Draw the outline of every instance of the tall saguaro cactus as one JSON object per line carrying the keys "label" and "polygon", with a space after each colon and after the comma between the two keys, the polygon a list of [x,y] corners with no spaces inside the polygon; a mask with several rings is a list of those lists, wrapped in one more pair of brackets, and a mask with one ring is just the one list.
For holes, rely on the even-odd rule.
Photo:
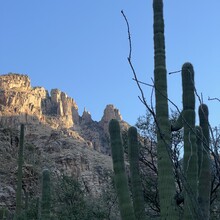
{"label": "tall saguaro cactus", "polygon": [[18,156],[18,163],[17,180],[16,198],[16,217],[17,217],[21,214],[22,204],[22,170],[24,158],[23,159],[24,145],[24,124],[21,124],[20,131],[19,149]]}
{"label": "tall saguaro cactus", "polygon": [[139,172],[139,149],[137,133],[137,129],[134,127],[130,127],[128,131],[128,152],[130,165],[131,183],[132,192],[133,200],[133,204],[136,220],[142,220],[146,219],[145,212],[144,201],[143,192],[140,175]]}
{"label": "tall saguaro cactus", "polygon": [[164,29],[163,8],[163,0],[153,0],[154,24],[153,23],[154,33],[154,82],[155,88],[156,110],[156,117],[158,129],[157,130],[157,139],[158,171],[158,179],[159,195],[161,215],[161,219],[178,219],[177,211],[175,210],[175,206],[174,197],[176,192],[175,185],[175,181],[173,173],[172,163],[170,154],[171,140],[171,127],[169,121],[168,105],[167,94],[167,73],[166,68],[165,45]]}
{"label": "tall saguaro cactus", "polygon": [[194,77],[194,72],[192,64],[188,63],[185,63],[182,68],[182,85],[183,93],[182,97],[183,101],[183,111],[182,118],[183,116],[184,138],[184,156],[183,160],[184,164],[184,174],[187,181],[187,185],[185,186],[184,203],[184,219],[193,219],[193,216],[195,216],[195,207],[193,201],[197,201],[198,195],[198,189],[197,185],[198,179],[198,157],[196,139],[195,116],[195,110]]}
{"label": "tall saguaro cactus", "polygon": [[42,191],[41,208],[41,220],[50,220],[51,201],[51,197],[50,176],[50,171],[48,169],[44,169],[42,175],[43,175],[42,180]]}
{"label": "tall saguaro cactus", "polygon": [[198,196],[198,200],[199,204],[204,216],[204,220],[208,220],[210,216],[210,202],[211,182],[211,160],[209,150],[210,138],[209,133],[209,129],[208,114],[209,114],[207,105],[203,104],[202,103],[199,107],[199,115],[200,125],[203,131],[203,141],[202,139],[203,144],[202,153],[203,157],[202,158],[199,177]]}
{"label": "tall saguaro cactus", "polygon": [[182,67],[182,87],[183,91],[182,95],[183,103],[183,110],[180,115],[176,122],[172,127],[172,131],[176,131],[184,127],[184,155],[183,160],[184,176],[182,180],[184,188],[184,214],[183,219],[187,220],[190,219],[204,218],[203,214],[200,209],[198,201],[198,177],[202,171],[203,168],[201,167],[203,156],[202,152],[200,150],[202,147],[202,142],[203,134],[201,126],[195,126],[195,98],[194,71],[193,67],[191,63],[185,63]]}
{"label": "tall saguaro cactus", "polygon": [[114,179],[117,193],[118,197],[119,203],[120,212],[122,220],[135,220],[134,212],[132,204],[128,187],[128,183],[125,169],[124,160],[124,155],[122,142],[121,138],[119,122],[115,119],[112,119],[109,124],[109,129],[111,145],[112,155],[114,174]]}

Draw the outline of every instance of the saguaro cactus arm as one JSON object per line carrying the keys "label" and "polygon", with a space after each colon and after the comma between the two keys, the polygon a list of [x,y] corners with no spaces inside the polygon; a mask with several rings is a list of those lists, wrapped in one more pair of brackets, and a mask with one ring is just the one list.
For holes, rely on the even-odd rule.
{"label": "saguaro cactus arm", "polygon": [[196,140],[195,117],[195,105],[194,82],[194,72],[193,67],[191,63],[185,63],[182,67],[182,85],[183,93],[182,97],[183,101],[183,115],[184,135],[184,159],[183,157],[184,165],[184,173],[187,183],[184,187],[185,188],[184,201],[184,219],[188,219],[195,218],[196,214],[194,201],[197,201],[198,195],[198,189],[197,185],[198,179],[198,157]]}
{"label": "saguaro cactus arm", "polygon": [[203,135],[202,128],[200,126],[196,126],[196,141],[198,152],[198,179],[200,176],[201,168],[203,160]]}
{"label": "saguaro cactus arm", "polygon": [[171,126],[171,131],[177,131],[181,129],[182,127],[183,129],[183,112],[181,112],[178,118],[175,122],[175,124],[174,122]]}
{"label": "saguaro cactus arm", "polygon": [[203,133],[203,138],[202,142],[203,142],[202,154],[203,156],[200,167],[199,183],[198,190],[198,200],[199,204],[204,216],[204,220],[208,220],[210,217],[210,202],[211,182],[211,160],[209,150],[210,137],[209,134],[209,129],[208,114],[209,114],[208,110],[208,106],[202,103],[199,107],[199,115],[200,125],[202,129]]}

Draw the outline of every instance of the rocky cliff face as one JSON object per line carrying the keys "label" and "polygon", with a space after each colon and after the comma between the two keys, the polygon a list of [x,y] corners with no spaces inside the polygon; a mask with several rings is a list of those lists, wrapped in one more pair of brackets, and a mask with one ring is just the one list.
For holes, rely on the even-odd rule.
{"label": "rocky cliff face", "polygon": [[78,113],[78,107],[75,101],[65,93],[57,89],[52,89],[49,93],[44,87],[32,87],[28,75],[12,74],[5,75],[0,75],[0,162],[1,166],[0,171],[0,179],[5,181],[0,181],[0,205],[10,207],[14,210],[15,202],[15,185],[17,166],[17,155],[19,139],[19,127],[21,123],[25,123],[25,146],[24,185],[23,189],[33,194],[38,190],[39,182],[39,175],[44,167],[49,168],[55,176],[63,174],[74,176],[85,183],[93,194],[99,192],[105,178],[106,173],[111,173],[112,167],[111,154],[109,145],[108,124],[110,119],[115,118],[121,122],[122,127],[126,129],[129,125],[123,121],[119,111],[112,105],[107,105],[102,118],[99,122],[93,121],[89,112],[85,109],[81,117]]}
{"label": "rocky cliff face", "polygon": [[78,108],[74,100],[66,95],[65,93],[57,89],[51,90],[50,95],[47,90],[42,87],[36,87],[32,88],[31,86],[29,77],[27,75],[11,74],[0,76],[0,99],[1,115],[12,116],[20,116],[19,119],[20,122],[30,123],[39,122],[45,123],[50,117],[54,117],[51,126],[55,128],[62,127],[68,128],[73,126],[73,124],[78,124],[79,122]]}
{"label": "rocky cliff face", "polygon": [[119,120],[124,128],[128,127],[127,123],[123,121],[119,110],[112,105],[107,105],[102,118],[99,122],[93,121],[90,113],[85,108],[81,117],[79,114],[77,105],[73,98],[67,96],[67,94],[57,89],[52,89],[49,93],[44,87],[31,87],[30,79],[27,75],[13,74],[0,75],[0,123],[5,126],[18,126],[20,123],[40,125],[46,125],[54,129],[62,130],[62,132],[69,134],[73,131],[77,133],[86,140],[89,147],[106,154],[110,154],[110,150],[108,140],[108,124],[111,118]]}
{"label": "rocky cliff face", "polygon": [[[26,123],[50,123],[50,126],[54,128],[70,128],[77,127],[80,123],[84,123],[83,124],[92,122],[91,114],[85,109],[82,116],[79,116],[78,111],[78,107],[76,103],[73,98],[67,96],[67,94],[63,92],[58,89],[53,89],[49,92],[45,88],[41,87],[31,87],[30,78],[26,75],[14,74],[10,74],[2,75],[0,77],[0,116],[19,116],[16,122],[19,123],[21,122]],[[120,121],[122,121],[122,117],[118,109],[117,109],[112,105],[107,105],[102,118],[100,122],[100,125],[105,127],[106,131],[106,126],[111,118],[116,118]],[[12,122],[7,122],[5,123],[14,123]]]}

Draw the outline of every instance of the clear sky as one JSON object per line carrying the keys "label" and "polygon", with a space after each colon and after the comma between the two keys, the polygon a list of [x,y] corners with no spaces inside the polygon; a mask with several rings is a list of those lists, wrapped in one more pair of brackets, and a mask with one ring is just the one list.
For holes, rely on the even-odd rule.
{"label": "clear sky", "polygon": [[[127,61],[128,51],[127,29],[120,11],[123,9],[129,21],[132,35],[133,61],[139,80],[150,83],[153,76],[153,33],[152,0],[129,1],[121,0],[24,0],[0,0],[0,74],[11,72],[27,74],[31,79],[32,86],[42,86],[49,90],[53,88],[58,88],[74,99],[78,105],[80,115],[85,107],[91,114],[93,119],[99,121],[107,104],[114,104],[120,111],[124,119],[132,125],[136,122],[137,118],[145,113],[145,108],[138,98],[140,94],[135,83],[132,79],[133,75]],[[183,63],[189,61],[194,65],[196,85],[198,93],[203,93],[203,101],[209,105],[210,113],[210,121],[213,126],[220,124],[220,101],[208,101],[208,97],[215,97],[220,98],[220,11],[220,0],[203,1],[193,0],[165,0],[164,5],[167,72],[180,70]],[[169,98],[181,108],[182,92],[180,74],[168,75]],[[150,102],[151,88],[143,86],[146,98]],[[170,108],[175,109],[171,104]]]}

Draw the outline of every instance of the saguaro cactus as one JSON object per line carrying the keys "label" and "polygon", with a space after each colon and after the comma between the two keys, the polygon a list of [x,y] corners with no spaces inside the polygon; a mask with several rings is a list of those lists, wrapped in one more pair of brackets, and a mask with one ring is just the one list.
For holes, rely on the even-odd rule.
{"label": "saguaro cactus", "polygon": [[154,31],[154,75],[156,107],[156,117],[158,129],[157,130],[157,150],[158,160],[157,158],[158,166],[158,181],[159,195],[161,215],[161,219],[178,219],[178,215],[175,207],[175,203],[174,199],[176,191],[175,185],[175,181],[174,177],[170,151],[171,143],[170,139],[171,137],[171,127],[169,121],[168,105],[167,94],[167,73],[166,68],[165,45],[164,30],[163,7],[163,0],[153,0],[154,24],[153,23]]}
{"label": "saguaro cactus", "polygon": [[17,217],[21,214],[22,204],[22,169],[23,163],[24,157],[23,159],[24,145],[24,124],[21,124],[20,131],[19,149],[18,156],[18,163],[17,180],[16,198],[16,217]]}
{"label": "saguaro cactus", "polygon": [[185,186],[184,203],[184,219],[190,219],[195,217],[195,207],[193,201],[197,201],[198,195],[198,189],[197,185],[198,179],[198,157],[196,140],[195,117],[195,105],[194,82],[194,72],[192,64],[188,63],[185,63],[182,68],[182,80],[183,96],[182,94],[183,102],[183,112],[182,117],[183,115],[184,137],[184,159],[183,157],[184,165],[184,174],[187,181],[187,185]]}
{"label": "saguaro cactus", "polygon": [[41,220],[48,220],[52,218],[50,218],[51,202],[51,194],[50,189],[51,191],[50,182],[50,171],[48,169],[44,169],[42,175],[42,192],[41,209]]}
{"label": "saguaro cactus", "polygon": [[112,119],[109,124],[109,129],[111,145],[112,155],[114,174],[114,180],[118,197],[119,203],[120,212],[122,220],[135,220],[135,217],[133,208],[132,204],[128,187],[127,175],[126,174],[124,162],[124,155],[122,142],[121,138],[119,122],[115,119]]}
{"label": "saguaro cactus", "polygon": [[139,172],[139,149],[137,133],[137,129],[134,127],[130,127],[128,131],[128,152],[130,165],[131,183],[133,201],[133,205],[135,214],[136,220],[142,220],[146,219],[145,212],[144,201],[142,185],[141,184],[141,180]]}
{"label": "saguaro cactus", "polygon": [[198,200],[199,204],[204,216],[203,220],[208,220],[210,216],[210,202],[211,182],[211,160],[209,150],[210,141],[209,130],[208,114],[208,109],[207,105],[203,104],[202,103],[199,107],[199,115],[200,125],[203,131],[203,138],[202,143],[203,141],[202,155],[203,155],[201,163],[199,177],[198,196]]}

